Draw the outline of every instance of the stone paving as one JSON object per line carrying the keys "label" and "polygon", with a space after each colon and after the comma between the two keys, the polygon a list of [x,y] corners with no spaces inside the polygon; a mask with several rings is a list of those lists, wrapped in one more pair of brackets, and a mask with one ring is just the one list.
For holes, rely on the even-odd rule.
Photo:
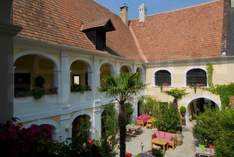
{"label": "stone paving", "polygon": [[[149,129],[143,128],[143,132],[142,134],[132,138],[128,139],[126,143],[127,148],[127,152],[129,152],[133,154],[135,156],[140,153],[142,153],[141,143],[144,145],[143,152],[146,152],[151,151],[151,136],[155,129]],[[165,156],[166,157],[193,157],[194,151],[194,141],[192,133],[192,128],[185,128],[187,127],[183,128],[183,137],[184,135],[183,143],[181,146],[177,146],[175,150],[171,149],[167,150]],[[146,155],[145,157],[150,157],[150,155]]]}

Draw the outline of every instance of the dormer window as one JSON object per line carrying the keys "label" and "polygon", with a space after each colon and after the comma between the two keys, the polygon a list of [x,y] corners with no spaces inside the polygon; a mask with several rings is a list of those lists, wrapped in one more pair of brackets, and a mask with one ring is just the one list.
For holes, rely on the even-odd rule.
{"label": "dormer window", "polygon": [[102,20],[95,21],[91,23],[84,24],[82,27],[81,31],[85,33],[90,40],[95,46],[97,50],[102,50],[102,51],[106,49],[106,34],[107,32],[114,31],[115,29],[112,23],[111,19],[100,19]]}

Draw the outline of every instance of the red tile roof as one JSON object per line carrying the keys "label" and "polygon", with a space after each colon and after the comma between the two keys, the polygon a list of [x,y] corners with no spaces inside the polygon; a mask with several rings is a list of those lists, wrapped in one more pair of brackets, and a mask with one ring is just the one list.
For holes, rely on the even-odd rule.
{"label": "red tile roof", "polygon": [[149,61],[172,60],[202,58],[215,57],[220,56],[221,52],[222,45],[223,25],[223,15],[224,9],[223,0],[219,0],[221,1],[217,1],[192,7],[169,12],[162,13],[147,17],[145,22],[140,22],[136,20],[131,21],[129,25],[133,31],[138,41],[141,50]]}
{"label": "red tile roof", "polygon": [[94,21],[98,21],[104,19],[111,19],[116,31],[110,32],[107,33],[107,44],[108,50],[114,53],[127,58],[132,59],[140,60],[141,59],[138,54],[138,51],[133,38],[127,26],[123,23],[119,17],[97,3],[92,0],[14,0],[14,6],[13,19],[14,23],[23,26],[23,30],[18,36],[48,42],[89,49],[95,49],[95,47],[91,41],[88,38],[85,33],[81,32],[81,27]]}
{"label": "red tile roof", "polygon": [[220,55],[222,45],[223,23],[223,10],[224,12],[223,0],[213,2],[194,7],[166,13],[157,14],[152,16],[148,16],[145,22],[141,23],[135,20],[129,22],[129,27],[124,24],[119,17],[107,9],[98,4],[92,0],[14,0],[14,6],[13,19],[14,23],[23,26],[23,31],[18,35],[21,37],[54,43],[95,50],[95,47],[86,35],[86,34],[81,31],[82,26],[84,27],[95,21],[101,21],[104,19],[110,19],[116,30],[107,33],[107,46],[109,51],[115,54],[131,59],[138,60],[142,60],[142,59],[151,61],[185,59],[216,57]]}

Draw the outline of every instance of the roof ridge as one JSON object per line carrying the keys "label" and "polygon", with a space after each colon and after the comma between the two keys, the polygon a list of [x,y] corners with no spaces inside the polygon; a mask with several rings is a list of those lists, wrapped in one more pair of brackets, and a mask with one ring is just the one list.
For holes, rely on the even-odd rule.
{"label": "roof ridge", "polygon": [[[214,3],[216,3],[220,1],[224,1],[222,0],[211,0],[207,2],[204,2],[197,4],[192,5],[180,8],[172,10],[164,11],[156,13],[149,15],[146,16],[149,17],[160,15],[163,14],[167,14],[175,12],[183,11],[185,10],[194,8],[207,5]],[[130,22],[135,21],[140,19],[138,17],[130,20],[129,20]]]}

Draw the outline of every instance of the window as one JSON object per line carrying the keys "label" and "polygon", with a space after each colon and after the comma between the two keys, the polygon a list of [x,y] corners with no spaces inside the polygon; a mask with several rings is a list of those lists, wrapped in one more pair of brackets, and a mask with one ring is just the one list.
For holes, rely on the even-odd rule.
{"label": "window", "polygon": [[170,72],[169,72],[165,70],[161,70],[155,73],[155,85],[158,86],[170,86],[171,84],[171,76]]}
{"label": "window", "polygon": [[73,75],[73,85],[80,85],[80,75]]}
{"label": "window", "polygon": [[207,76],[205,71],[201,69],[193,69],[187,72],[187,86],[207,86]]}
{"label": "window", "polygon": [[14,79],[15,85],[15,95],[16,97],[21,94],[21,93],[30,91],[31,87],[31,74],[29,73],[15,73]]}

